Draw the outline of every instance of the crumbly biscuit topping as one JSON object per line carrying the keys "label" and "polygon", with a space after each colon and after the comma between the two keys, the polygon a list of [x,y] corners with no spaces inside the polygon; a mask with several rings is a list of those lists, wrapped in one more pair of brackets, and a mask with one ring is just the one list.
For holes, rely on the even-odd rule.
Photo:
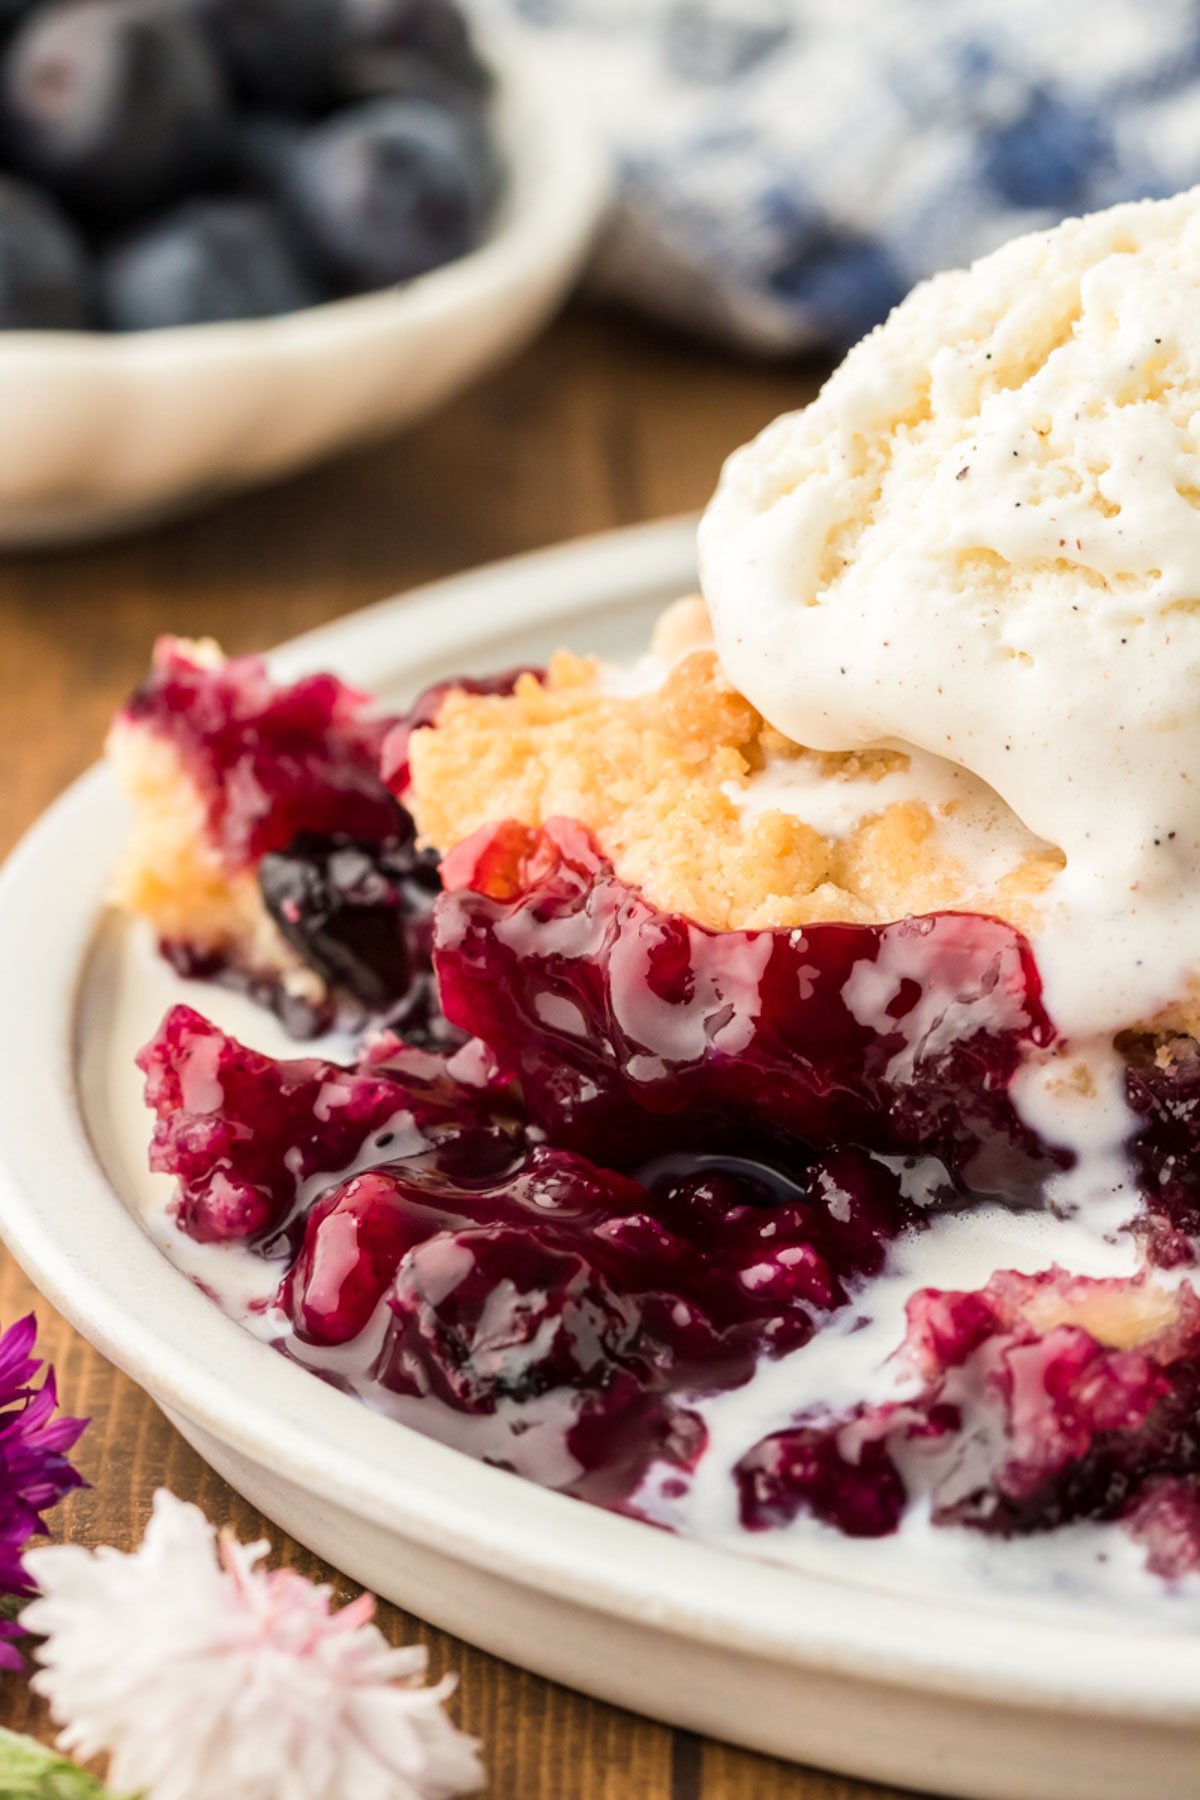
{"label": "crumbly biscuit topping", "polygon": [[[658,683],[625,691],[594,661],[563,652],[554,657],[544,679],[523,675],[511,697],[448,694],[434,729],[416,733],[411,746],[412,786],[407,797],[425,841],[444,851],[486,823],[512,818],[535,827],[556,816],[572,817],[589,827],[623,879],[640,886],[653,903],[716,929],[798,926],[822,920],[873,923],[941,909],[992,912],[1021,924],[1062,862],[1058,854],[1013,826],[1014,856],[985,886],[957,852],[969,796],[935,809],[921,798],[887,799],[910,760],[902,751],[872,750],[843,755],[808,751],[783,737],[725,679],[715,656],[701,601],[688,599],[669,610],[656,633],[651,659],[661,665]],[[836,831],[805,821],[802,801],[758,809],[750,803],[758,777],[781,770],[844,786],[849,824]]]}

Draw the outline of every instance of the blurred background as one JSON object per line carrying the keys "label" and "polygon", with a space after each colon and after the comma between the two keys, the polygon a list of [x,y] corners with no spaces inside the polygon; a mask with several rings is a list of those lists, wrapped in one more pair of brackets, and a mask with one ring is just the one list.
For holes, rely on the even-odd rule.
{"label": "blurred background", "polygon": [[[628,374],[606,368],[605,392],[634,412],[642,370],[660,379],[671,366],[771,396],[752,423],[799,392],[923,277],[1065,215],[1189,186],[1200,170],[1200,9],[1187,0],[615,0],[0,0],[0,544],[39,547],[142,527],[420,424],[482,376],[508,367],[576,292],[569,323],[544,338],[543,368],[580,333],[557,376],[585,389],[608,352],[627,359]],[[456,509],[461,532],[480,503],[478,478]],[[701,501],[705,481],[672,489],[666,503]],[[399,487],[387,507],[417,525]],[[580,522],[567,514],[545,521],[551,535]]]}
{"label": "blurred background", "polygon": [[[1195,0],[473,0],[0,0],[0,855],[99,750],[110,715],[143,673],[155,635],[215,636],[231,653],[270,645],[385,595],[498,557],[704,505],[725,455],[782,410],[805,403],[836,358],[922,277],[1063,215],[1200,181],[1200,7]],[[495,1792],[629,1800],[635,1794],[725,1792],[766,1800],[797,1792],[785,1770],[615,1713],[423,1633],[464,1674],[465,1723],[488,1738]],[[106,1481],[74,1514],[84,1534],[127,1543],[151,1483],[142,1457],[222,1514],[234,1505],[130,1386],[43,1309],[44,1341],[105,1455]],[[4,1724],[40,1726],[20,1688]],[[834,1781],[803,1791],[845,1799],[859,1789]],[[5,1307],[30,1300],[10,1268]]]}
{"label": "blurred background", "polygon": [[737,0],[511,0],[498,6],[529,22],[557,63],[577,80],[618,159],[618,199],[599,248],[594,285],[666,321],[750,353],[838,352],[879,321],[916,280],[984,253],[1009,237],[1121,200],[1174,193],[1200,176],[1200,11],[1188,0]]}
{"label": "blurred background", "polygon": [[156,634],[215,635],[232,652],[271,644],[381,596],[498,556],[703,505],[726,454],[781,410],[804,403],[838,355],[924,275],[981,253],[1011,234],[1126,197],[1164,194],[1200,178],[1200,7],[1192,0],[395,0],[0,0],[0,787],[0,852],[97,750],[112,709],[139,678]]}

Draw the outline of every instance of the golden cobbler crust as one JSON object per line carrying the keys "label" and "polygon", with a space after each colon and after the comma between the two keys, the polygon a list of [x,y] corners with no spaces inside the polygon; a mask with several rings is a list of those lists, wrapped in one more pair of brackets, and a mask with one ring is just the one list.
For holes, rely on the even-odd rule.
{"label": "golden cobbler crust", "polygon": [[121,718],[111,730],[106,750],[133,813],[132,827],[114,878],[112,897],[116,905],[148,920],[159,939],[183,943],[199,956],[221,959],[244,971],[278,981],[287,994],[318,1004],[325,996],[325,982],[296,957],[265,909],[253,870],[230,871],[206,832],[204,802],[174,748],[148,729]]}
{"label": "golden cobbler crust", "polygon": [[654,904],[716,929],[798,926],[818,921],[874,923],[939,909],[987,911],[1022,925],[1062,861],[1057,852],[1033,845],[982,887],[948,846],[928,805],[912,799],[870,808],[842,835],[830,836],[783,810],[745,814],[735,799],[763,766],[806,757],[823,780],[855,783],[858,794],[908,762],[899,750],[822,756],[783,739],[723,677],[713,651],[702,602],[689,598],[667,612],[656,633],[653,654],[670,668],[659,685],[642,692],[608,688],[598,663],[564,652],[554,656],[544,679],[523,675],[511,697],[447,694],[434,729],[416,732],[411,743],[412,789],[407,797],[424,840],[443,852],[481,826],[510,817],[534,827],[555,816],[569,816],[589,827],[623,879],[640,887]]}

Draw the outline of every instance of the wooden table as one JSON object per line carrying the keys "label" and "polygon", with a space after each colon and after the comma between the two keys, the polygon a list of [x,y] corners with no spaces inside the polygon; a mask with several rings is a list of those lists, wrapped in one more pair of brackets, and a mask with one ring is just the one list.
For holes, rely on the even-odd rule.
{"label": "wooden table", "polygon": [[[415,583],[573,536],[701,506],[712,488],[723,455],[778,413],[812,394],[814,371],[744,365],[606,315],[578,309],[518,361],[407,438],[185,523],[123,542],[61,554],[0,558],[0,853],[98,752],[107,720],[144,669],[152,638],[160,632],[217,636],[231,652],[263,647]],[[384,1607],[383,1626],[395,1640],[427,1640],[434,1670],[459,1669],[458,1719],[484,1740],[494,1800],[863,1800],[885,1791],[793,1769],[641,1720],[528,1675]],[[269,1531],[283,1558],[311,1574],[331,1574],[262,1519],[199,1461],[147,1398],[39,1302],[43,1347],[57,1365],[64,1406],[93,1418],[79,1457],[93,1488],[62,1508],[57,1525],[67,1538],[130,1548],[142,1531],[155,1487],[164,1483],[249,1539]],[[0,1723],[45,1734],[49,1724],[17,1677],[0,1682]],[[9,1321],[34,1303],[28,1283],[0,1252],[0,1317]]]}

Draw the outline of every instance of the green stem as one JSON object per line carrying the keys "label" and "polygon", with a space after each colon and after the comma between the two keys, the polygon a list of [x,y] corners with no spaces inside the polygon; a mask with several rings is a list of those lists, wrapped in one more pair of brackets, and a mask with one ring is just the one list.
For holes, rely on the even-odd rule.
{"label": "green stem", "polygon": [[31,1738],[0,1728],[0,1800],[116,1800],[109,1789],[95,1777]]}

